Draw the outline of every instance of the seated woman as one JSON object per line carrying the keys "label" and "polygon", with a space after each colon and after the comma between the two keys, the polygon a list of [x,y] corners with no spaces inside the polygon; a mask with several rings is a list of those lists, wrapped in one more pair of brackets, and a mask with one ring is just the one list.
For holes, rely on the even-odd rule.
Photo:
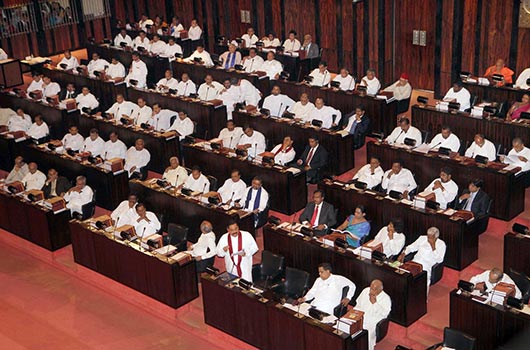
{"label": "seated woman", "polygon": [[512,106],[508,111],[507,113],[506,120],[511,121],[518,120],[523,112],[530,112],[530,95],[528,94],[523,94],[521,102],[515,102]]}
{"label": "seated woman", "polygon": [[366,236],[370,233],[370,223],[366,220],[365,215],[365,207],[362,205],[357,205],[355,209],[353,214],[347,217],[343,224],[341,224],[336,230],[343,231],[347,231],[349,234],[346,236],[346,240],[350,246],[359,247],[361,239]]}

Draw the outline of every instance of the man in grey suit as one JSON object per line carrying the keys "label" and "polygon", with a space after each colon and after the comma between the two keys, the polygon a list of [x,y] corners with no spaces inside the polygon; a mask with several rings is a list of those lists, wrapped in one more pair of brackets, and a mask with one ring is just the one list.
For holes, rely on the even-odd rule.
{"label": "man in grey suit", "polygon": [[308,203],[301,215],[300,214],[299,222],[310,226],[316,236],[322,236],[328,233],[332,227],[336,224],[336,214],[333,205],[324,201],[324,193],[317,189],[313,194],[313,202]]}
{"label": "man in grey suit", "polygon": [[306,51],[306,58],[315,58],[320,56],[320,52],[319,48],[317,44],[312,42],[312,38],[311,35],[307,34],[304,37],[304,41],[303,43],[302,50]]}

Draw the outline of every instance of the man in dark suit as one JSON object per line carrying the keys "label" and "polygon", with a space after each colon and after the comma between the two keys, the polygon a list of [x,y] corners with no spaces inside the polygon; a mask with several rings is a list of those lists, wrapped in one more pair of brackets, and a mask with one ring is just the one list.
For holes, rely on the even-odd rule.
{"label": "man in dark suit", "polygon": [[464,190],[462,195],[458,199],[456,206],[456,210],[464,210],[471,211],[475,218],[485,215],[487,213],[490,201],[489,196],[481,189],[483,185],[483,181],[479,179],[473,179],[469,184],[467,190]]}
{"label": "man in dark suit", "polygon": [[51,168],[48,172],[47,180],[46,180],[45,184],[42,189],[44,193],[45,198],[50,198],[58,196],[62,196],[71,188],[71,184],[68,179],[62,176],[59,176],[58,172],[55,169]]}
{"label": "man in dark suit", "polygon": [[334,206],[324,201],[324,195],[322,191],[316,190],[313,194],[313,202],[308,203],[299,219],[300,223],[306,224],[313,228],[314,235],[322,236],[328,233],[332,227],[336,224],[336,215]]}
{"label": "man in dark suit", "polygon": [[309,145],[305,149],[301,157],[297,161],[297,165],[303,168],[306,172],[306,181],[309,183],[317,183],[321,180],[322,176],[322,169],[327,165],[328,159],[328,153],[321,145],[320,147],[318,139],[315,135],[309,138]]}
{"label": "man in dark suit", "polygon": [[68,83],[66,89],[61,90],[61,91],[59,95],[59,100],[62,101],[72,98],[75,99],[77,96],[78,95],[76,91],[75,86],[73,83]]}
{"label": "man in dark suit", "polygon": [[365,143],[365,139],[366,135],[369,131],[370,125],[370,120],[365,114],[365,109],[363,105],[359,105],[354,111],[347,115],[346,114],[345,120],[347,120],[347,125],[343,128],[353,135],[354,150],[361,148]]}
{"label": "man in dark suit", "polygon": [[320,56],[320,52],[319,48],[317,44],[312,42],[312,38],[311,35],[307,34],[304,37],[304,41],[302,46],[302,50],[306,51],[306,58],[315,58]]}

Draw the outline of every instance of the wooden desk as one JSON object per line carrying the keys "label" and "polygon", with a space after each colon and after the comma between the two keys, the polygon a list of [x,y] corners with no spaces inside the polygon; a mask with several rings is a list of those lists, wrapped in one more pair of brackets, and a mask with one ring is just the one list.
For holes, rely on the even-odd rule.
{"label": "wooden desk", "polygon": [[91,228],[87,223],[73,220],[69,223],[72,234],[72,246],[75,262],[157,300],[173,308],[177,308],[198,297],[196,265],[194,260],[182,266],[177,263],[172,264],[167,262],[164,258],[159,258],[148,252],[140,251],[117,240],[107,237],[105,232]]}
{"label": "wooden desk", "polygon": [[174,192],[161,189],[156,186],[149,186],[143,182],[136,180],[131,180],[129,184],[131,191],[139,195],[142,201],[147,203],[149,210],[164,215],[164,223],[177,223],[182,224],[189,228],[188,240],[196,242],[200,235],[200,223],[204,220],[211,221],[218,240],[226,231],[229,222],[235,218],[240,219],[239,223],[240,229],[249,232],[255,237],[254,223],[252,215],[247,215],[240,218],[237,211],[226,211],[221,208],[214,207],[197,202],[197,200],[180,195]]}
{"label": "wooden desk", "polygon": [[300,319],[294,316],[295,312],[285,308],[276,307],[277,303],[271,300],[263,303],[255,296],[251,294],[244,294],[238,287],[228,288],[219,282],[204,274],[201,277],[201,283],[204,309],[205,323],[219,329],[252,345],[264,350],[291,349],[295,350],[314,349],[367,350],[368,346],[367,330],[363,330],[353,338],[347,334],[338,335],[333,332],[334,328],[307,317]]}
{"label": "wooden desk", "polygon": [[195,165],[200,165],[203,172],[209,175],[215,176],[218,180],[219,188],[229,178],[231,169],[239,169],[243,180],[249,187],[252,182],[253,177],[259,175],[263,180],[263,187],[266,189],[270,196],[271,209],[285,214],[290,215],[304,208],[307,202],[307,189],[305,172],[301,172],[295,175],[290,172],[284,171],[284,167],[274,168],[268,167],[256,164],[238,157],[229,157],[227,148],[220,151],[209,151],[196,145],[192,146],[185,144],[184,149],[188,167]]}
{"label": "wooden desk", "polygon": [[70,219],[70,215],[68,210],[55,214],[51,211],[41,206],[23,199],[22,197],[9,194],[0,189],[0,226],[7,231],[42,247],[50,251],[54,251],[70,244],[70,231],[68,225]]}
{"label": "wooden desk", "polygon": [[426,314],[427,307],[426,288],[427,276],[425,271],[414,277],[409,273],[400,274],[393,268],[387,265],[380,266],[367,260],[360,260],[356,255],[349,251],[342,253],[334,248],[323,248],[320,243],[314,240],[306,241],[300,236],[291,237],[287,231],[268,225],[263,228],[264,249],[285,257],[285,265],[304,270],[310,273],[312,283],[318,276],[318,265],[323,262],[331,263],[335,272],[348,278],[356,284],[355,300],[365,287],[369,285],[373,279],[379,279],[383,282],[385,291],[392,298],[392,309],[389,317],[392,321],[404,326],[408,326]]}
{"label": "wooden desk", "polygon": [[219,133],[226,125],[227,115],[226,106],[222,105],[216,107],[209,103],[205,102],[195,102],[190,99],[185,99],[178,97],[174,97],[170,95],[153,92],[147,90],[130,88],[128,90],[128,97],[130,101],[135,102],[140,97],[144,99],[148,105],[152,106],[155,103],[159,103],[161,108],[176,111],[183,111],[188,115],[190,119],[196,123],[197,130],[195,131],[195,135],[202,137],[207,134],[206,138],[216,137]]}
{"label": "wooden desk", "polygon": [[494,306],[474,301],[468,296],[462,294],[458,295],[455,289],[450,294],[450,327],[466,333],[476,338],[476,350],[494,350],[530,325],[530,315],[522,313],[517,311],[513,312],[506,307],[499,305]]}
{"label": "wooden desk", "polygon": [[361,204],[365,206],[367,219],[371,221],[371,237],[375,236],[382,227],[387,225],[392,218],[402,218],[404,225],[404,232],[406,236],[406,244],[412,243],[421,235],[425,235],[428,228],[433,226],[438,228],[440,232],[440,238],[446,243],[447,247],[444,262],[445,266],[461,271],[478,258],[478,235],[475,225],[466,223],[462,220],[454,221],[449,219],[449,216],[439,213],[431,213],[416,210],[403,203],[396,203],[392,200],[386,199],[380,199],[375,195],[367,193],[361,193],[354,189],[349,191],[344,187],[334,184],[320,183],[319,188],[324,191],[327,201],[333,204],[335,208],[339,208],[338,223],[342,223],[345,218],[353,212],[356,205]]}
{"label": "wooden desk", "polygon": [[66,155],[60,155],[54,152],[50,152],[45,148],[38,147],[33,145],[24,148],[24,157],[27,162],[35,162],[39,165],[39,170],[46,174],[50,168],[54,168],[62,175],[72,180],[81,175],[86,176],[88,185],[96,192],[96,205],[113,211],[119,204],[129,194],[127,171],[116,175],[101,168],[88,163],[81,163]]}
{"label": "wooden desk", "polygon": [[308,144],[308,137],[315,136],[319,138],[319,142],[328,152],[328,168],[332,173],[339,174],[346,172],[354,167],[353,135],[349,135],[343,138],[342,136],[334,132],[325,130],[317,130],[312,127],[308,127],[288,121],[272,118],[267,118],[259,115],[257,116],[244,112],[233,111],[233,119],[235,124],[242,127],[247,124],[251,126],[256,130],[262,133],[275,145],[282,143],[284,137],[290,135],[294,141],[294,147],[299,158]]}
{"label": "wooden desk", "polygon": [[516,89],[512,87],[508,87],[504,86],[500,87],[497,87],[493,85],[480,85],[473,83],[464,82],[464,87],[469,91],[471,95],[476,95],[479,101],[502,102],[507,102],[511,104],[516,101],[520,101],[522,97],[525,93],[529,93],[529,90],[520,89]]}
{"label": "wooden desk", "polygon": [[454,114],[437,110],[432,106],[423,108],[418,106],[412,106],[412,124],[419,129],[429,131],[431,139],[441,131],[442,126],[448,125],[456,136],[460,138],[461,143],[465,146],[467,142],[472,142],[476,134],[480,133],[484,134],[486,138],[496,144],[500,144],[505,148],[507,153],[512,147],[512,139],[519,136],[525,142],[530,139],[530,125],[522,123],[518,123],[510,122],[500,118],[480,119],[470,117],[469,113],[460,113]]}
{"label": "wooden desk", "polygon": [[503,271],[509,274],[511,268],[512,269],[520,273],[524,273],[528,276],[530,276],[530,237],[515,233],[510,232],[505,234],[504,239],[504,256]]}
{"label": "wooden desk", "polygon": [[95,128],[99,130],[99,134],[103,139],[108,140],[110,133],[114,131],[117,132],[119,139],[124,142],[127,148],[134,146],[136,140],[141,137],[144,141],[145,147],[151,154],[151,159],[148,165],[148,169],[161,174],[163,173],[169,164],[169,158],[173,156],[180,157],[180,142],[177,136],[166,138],[155,132],[150,132],[138,127],[120,125],[113,122],[83,114],[79,116],[78,122],[79,132],[83,135],[89,135],[90,129]]}
{"label": "wooden desk", "polygon": [[491,215],[502,220],[511,220],[524,210],[524,182],[522,176],[515,176],[516,171],[503,173],[491,168],[463,164],[455,159],[443,159],[434,154],[422,154],[392,147],[388,145],[369,142],[367,146],[367,160],[374,156],[381,160],[382,169],[390,169],[393,161],[399,159],[403,161],[403,166],[415,174],[415,179],[418,185],[418,190],[422,191],[434,179],[439,177],[441,167],[451,167],[453,171],[452,178],[459,186],[460,192],[467,187],[468,182],[475,178],[484,179],[483,189],[493,200]]}

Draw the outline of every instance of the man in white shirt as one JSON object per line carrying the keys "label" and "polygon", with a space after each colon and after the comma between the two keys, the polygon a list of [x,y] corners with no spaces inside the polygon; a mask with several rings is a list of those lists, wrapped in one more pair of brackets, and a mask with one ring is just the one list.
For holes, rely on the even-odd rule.
{"label": "man in white shirt", "polygon": [[397,257],[403,248],[405,244],[406,238],[404,234],[402,233],[404,228],[403,221],[400,219],[393,219],[389,221],[388,225],[381,228],[377,234],[372,242],[375,245],[381,244],[383,248],[383,253],[388,257]]}
{"label": "man in white shirt", "polygon": [[63,148],[66,150],[78,151],[82,149],[84,144],[84,140],[83,136],[78,133],[78,129],[77,126],[71,126],[69,129],[69,133],[64,136],[61,141],[62,143]]}
{"label": "man in white shirt", "polygon": [[149,50],[152,54],[157,55],[161,55],[165,53],[167,48],[167,44],[164,41],[160,40],[160,36],[157,34],[153,34],[153,39],[150,44]]}
{"label": "man in white shirt", "polygon": [[104,151],[103,156],[104,160],[116,158],[125,159],[127,150],[126,145],[119,139],[116,131],[112,131],[109,136],[109,140],[105,142]]}
{"label": "man in white shirt", "polygon": [[233,202],[240,202],[244,196],[247,186],[243,180],[241,180],[241,175],[239,170],[235,169],[231,171],[231,175],[218,190],[218,196],[221,202],[229,206],[232,206]]}
{"label": "man in white shirt", "polygon": [[114,211],[110,215],[113,222],[114,227],[119,227],[125,225],[133,225],[137,218],[136,206],[138,201],[137,194],[130,193],[127,200],[122,201]]}
{"label": "man in white shirt", "polygon": [[132,60],[128,75],[126,76],[125,80],[129,86],[133,85],[131,79],[137,81],[136,87],[141,88],[145,88],[147,79],[148,71],[146,64],[140,59],[140,54],[136,51],[132,53]]}
{"label": "man in white shirt", "polygon": [[425,188],[423,192],[431,192],[435,194],[435,201],[440,204],[440,209],[447,209],[448,204],[452,202],[456,197],[458,193],[458,186],[452,179],[452,169],[448,167],[445,167],[440,170],[440,177],[434,180]]}
{"label": "man in white shirt", "polygon": [[406,247],[404,252],[401,255],[399,260],[402,261],[405,256],[410,253],[417,252],[412,261],[422,264],[423,270],[427,272],[427,285],[430,286],[431,272],[432,268],[435,264],[443,262],[446,250],[446,243],[439,238],[439,230],[435,227],[430,227],[427,231],[427,235],[420,236],[416,241]]}
{"label": "man in white shirt", "polygon": [[85,86],[85,87],[82,88],[82,93],[78,95],[77,94],[76,101],[78,110],[82,111],[84,109],[82,108],[87,108],[91,110],[93,110],[99,107],[99,102],[94,95],[90,92],[89,88]]}
{"label": "man in white shirt", "polygon": [[71,70],[76,69],[79,65],[79,63],[76,57],[72,56],[70,50],[65,50],[64,52],[64,56],[58,64],[58,68],[65,70]]}
{"label": "man in white shirt", "polygon": [[267,77],[272,80],[276,80],[280,77],[279,76],[283,69],[282,65],[279,61],[275,60],[275,55],[272,51],[267,53],[267,58],[263,63],[260,68],[260,72],[261,71],[265,72]]}
{"label": "man in white shirt", "polygon": [[263,58],[257,54],[257,49],[252,47],[249,51],[249,56],[244,57],[243,60],[243,70],[248,73],[257,72],[255,71],[260,71],[262,66],[264,62]]}
{"label": "man in white shirt", "polygon": [[410,98],[412,92],[412,88],[408,81],[409,79],[408,74],[402,73],[400,77],[396,82],[389,86],[382,91],[388,92],[392,92],[395,100],[400,101],[405,100]]}
{"label": "man in white shirt", "polygon": [[487,270],[482,273],[476,275],[471,278],[470,282],[474,284],[474,288],[482,293],[491,293],[496,286],[500,283],[505,283],[513,285],[515,288],[515,298],[521,299],[522,293],[518,287],[508,274],[502,272],[502,270],[496,267],[495,267],[490,270]]}
{"label": "man in white shirt", "polygon": [[352,179],[361,182],[366,183],[368,189],[372,189],[381,184],[384,174],[383,170],[380,165],[380,162],[378,158],[372,157],[369,164],[364,165],[354,176]]}
{"label": "man in white shirt", "polygon": [[367,94],[369,95],[373,95],[375,96],[379,91],[381,87],[380,81],[376,78],[374,69],[368,69],[365,76],[361,79],[361,81],[359,85],[368,87],[367,88]]}
{"label": "man in white shirt", "polygon": [[285,136],[282,143],[275,146],[271,151],[274,155],[274,160],[275,164],[278,164],[284,166],[293,161],[296,155],[296,152],[293,147],[293,139],[289,136]]}
{"label": "man in white shirt", "polygon": [[167,93],[170,90],[168,89],[177,90],[178,86],[178,80],[173,77],[171,70],[166,70],[165,73],[164,78],[160,79],[158,82],[156,86],[158,91]]}
{"label": "man in white shirt", "polygon": [[134,226],[136,234],[142,240],[150,236],[158,233],[161,227],[161,223],[157,217],[153,212],[146,210],[145,204],[141,203],[137,203],[136,207],[137,217],[134,223]]}
{"label": "man in white shirt", "polygon": [[191,26],[189,27],[188,34],[188,39],[193,41],[200,40],[202,35],[202,30],[198,25],[198,23],[196,19],[193,19],[191,22]]}
{"label": "man in white shirt", "polygon": [[43,90],[43,86],[42,88],[43,83],[42,78],[43,77],[42,74],[39,74],[34,72],[33,74],[32,72],[32,80],[30,84],[27,89],[27,93],[39,91],[42,92]]}
{"label": "man in white shirt", "polygon": [[242,35],[241,40],[242,38],[245,44],[244,48],[245,47],[248,48],[255,47],[255,43],[259,40],[257,36],[255,34],[254,28],[250,27],[247,29],[247,33]]}
{"label": "man in white shirt", "polygon": [[147,53],[148,50],[149,52],[150,46],[150,42],[146,35],[145,31],[141,30],[143,31],[140,31],[138,36],[133,40],[133,49],[137,51],[140,51],[139,47],[143,47]]}
{"label": "man in white shirt", "polygon": [[149,151],[144,148],[144,143],[143,139],[137,139],[134,146],[130,147],[126,152],[124,168],[128,173],[130,179],[133,175],[141,178],[141,171],[149,162],[151,157]]}
{"label": "man in white shirt", "polygon": [[182,57],[183,51],[181,46],[177,44],[176,45],[175,38],[173,37],[168,38],[168,43],[166,47],[164,52],[159,56],[163,57],[167,57],[171,63],[173,61],[176,59],[176,55],[180,55],[180,57]]}
{"label": "man in white shirt", "polygon": [[163,174],[162,178],[169,182],[172,186],[177,188],[184,184],[188,177],[188,173],[184,167],[180,166],[178,158],[174,156],[169,159],[170,165]]}
{"label": "man in white shirt", "polygon": [[259,132],[254,130],[251,126],[248,125],[244,127],[244,133],[241,137],[237,145],[237,148],[246,150],[248,157],[254,158],[258,155],[264,152],[266,148],[266,142],[265,138],[263,134]]}
{"label": "man in white shirt", "polygon": [[205,78],[205,83],[201,84],[198,90],[198,96],[201,101],[210,101],[218,98],[219,92],[223,89],[223,85],[216,81],[214,81],[212,76],[209,73]]}
{"label": "man in white shirt", "polygon": [[223,82],[223,89],[219,93],[218,97],[223,103],[226,107],[227,111],[227,120],[232,120],[232,113],[235,109],[235,104],[242,102],[241,89],[237,84],[239,80],[236,78],[226,78]]}
{"label": "man in white shirt", "polygon": [[104,151],[105,145],[104,140],[100,137],[97,129],[94,128],[90,130],[90,136],[85,139],[83,147],[83,152],[89,152],[92,157],[98,157],[102,155]]}
{"label": "man in white shirt", "polygon": [[471,95],[467,89],[463,87],[463,83],[459,79],[459,81],[454,82],[452,88],[450,88],[442,100],[450,102],[455,101],[460,104],[460,111],[463,112],[471,108],[470,103]]}
{"label": "man in white shirt", "polygon": [[331,77],[329,72],[327,68],[327,64],[325,61],[321,61],[319,64],[318,68],[314,69],[310,74],[309,76],[313,79],[307,82],[310,86],[314,86],[321,87],[326,86],[329,84]]}
{"label": "man in white shirt", "polygon": [[239,88],[240,92],[240,101],[245,103],[248,106],[258,106],[259,102],[262,97],[260,90],[255,87],[251,82],[246,79],[235,79],[236,84]]}
{"label": "man in white shirt", "polygon": [[395,191],[401,193],[403,198],[408,199],[408,194],[412,191],[417,188],[417,185],[413,175],[409,169],[403,168],[401,161],[393,161],[392,168],[384,173],[382,182],[381,186],[388,193],[391,191]]}
{"label": "man in white shirt", "polygon": [[115,82],[120,82],[125,78],[126,74],[126,70],[122,63],[117,60],[114,56],[111,60],[111,64],[109,66],[106,71],[106,78]]}
{"label": "man in white shirt", "polygon": [[297,33],[293,30],[291,30],[288,34],[288,38],[284,41],[283,45],[284,47],[284,51],[287,53],[292,53],[300,50],[301,49],[301,45],[300,41],[296,38]]}
{"label": "man in white shirt", "polygon": [[6,60],[8,57],[7,53],[3,50],[4,49],[0,47],[0,60]]}
{"label": "man in white shirt", "polygon": [[223,147],[229,148],[233,148],[238,145],[239,141],[241,137],[244,133],[242,127],[236,127],[233,120],[228,120],[226,124],[226,128],[222,129],[218,137],[222,140]]}
{"label": "man in white shirt", "polygon": [[[142,31],[146,31],[148,28],[148,26],[151,26],[155,23],[150,19],[148,18],[146,14],[142,14],[140,21],[138,22],[138,26],[140,27]],[[145,35],[145,32],[144,33]]]}
{"label": "man in white shirt", "polygon": [[527,83],[528,79],[530,79],[530,68],[526,68],[519,76],[517,79],[514,87],[522,89],[530,89],[530,84]]}
{"label": "man in white shirt", "polygon": [[315,101],[315,108],[313,111],[313,120],[318,120],[322,122],[321,128],[328,129],[339,125],[342,116],[340,111],[330,106],[326,106],[324,102],[323,98],[319,97]]}
{"label": "man in white shirt", "polygon": [[196,94],[196,86],[194,82],[190,79],[188,73],[183,73],[181,79],[181,80],[177,85],[177,95],[179,96],[183,96],[187,97],[191,94]]}
{"label": "man in white shirt", "polygon": [[76,213],[82,214],[82,206],[89,203],[93,200],[94,195],[92,189],[86,185],[86,176],[78,176],[76,179],[76,185],[66,192],[63,198],[67,202],[66,207],[70,210],[72,217]]}
{"label": "man in white shirt", "polygon": [[247,188],[241,200],[237,206],[248,212],[252,212],[254,217],[254,227],[258,227],[265,218],[263,216],[264,211],[266,210],[269,199],[269,195],[267,191],[262,186],[263,181],[259,176],[255,176],[252,180],[251,186]]}
{"label": "man in white shirt", "polygon": [[132,116],[136,106],[134,103],[125,100],[123,94],[116,94],[116,101],[105,113],[110,117],[108,118],[117,121],[115,122],[121,123],[120,120],[123,117],[129,118]]}
{"label": "man in white shirt", "polygon": [[[297,299],[296,303],[302,303],[307,301],[311,301],[311,306],[330,315],[334,315],[334,309],[341,304],[345,309],[355,293],[356,287],[354,283],[345,277],[338,275],[332,274],[332,268],[330,263],[321,263],[318,267],[319,277],[315,281],[312,287],[304,297]],[[347,289],[346,297],[345,295],[343,299],[343,290]]]}
{"label": "man in white shirt", "polygon": [[204,174],[203,175],[199,166],[196,165],[192,167],[191,175],[187,177],[187,178],[182,187],[190,190],[193,192],[198,192],[204,194],[209,192],[210,187],[210,183],[207,177]]}
{"label": "man in white shirt", "polygon": [[132,47],[133,45],[131,37],[127,34],[127,32],[125,28],[122,28],[114,40],[114,46],[119,47],[121,47],[121,42],[125,43],[126,47]]}
{"label": "man in white shirt", "polygon": [[312,121],[314,115],[315,105],[311,102],[309,100],[307,93],[302,93],[300,96],[300,101],[297,102],[288,109],[288,112],[293,113],[295,120],[305,122],[307,123]]}
{"label": "man in white shirt", "polygon": [[295,101],[286,95],[281,94],[281,90],[278,85],[274,85],[271,91],[271,94],[265,98],[261,109],[267,109],[272,117],[281,117],[284,112],[289,108],[295,104]]}
{"label": "man in white shirt", "polygon": [[219,59],[222,63],[221,67],[228,70],[229,69],[234,68],[235,65],[237,65],[241,64],[241,53],[237,51],[237,47],[233,44],[229,44],[228,49],[229,50],[220,55]]}
{"label": "man in white shirt", "polygon": [[213,266],[216,254],[217,254],[216,239],[212,224],[208,221],[204,221],[200,224],[200,228],[201,234],[196,244],[191,244],[188,249],[190,251],[196,262],[196,267],[197,273],[205,272],[207,267]]}
{"label": "man in white shirt", "polygon": [[29,171],[28,165],[24,162],[24,160],[22,156],[17,156],[15,159],[15,164],[13,168],[5,180],[5,183],[8,184],[12,183],[16,181],[22,181],[25,176]]}
{"label": "man in white shirt", "polygon": [[37,164],[33,162],[28,164],[28,172],[24,176],[21,181],[23,184],[26,191],[33,190],[41,190],[45,183],[46,179],[46,175],[39,170]]}
{"label": "man in white shirt", "polygon": [[521,167],[521,172],[525,172],[530,170],[530,149],[525,146],[521,138],[517,137],[512,140],[512,148],[509,152],[507,156],[500,156],[500,160],[505,164],[509,164]]}
{"label": "man in white shirt", "polygon": [[140,126],[141,124],[148,123],[152,116],[152,108],[146,104],[145,100],[141,97],[137,99],[137,104],[134,109],[130,117],[135,125]]}
{"label": "man in white shirt", "polygon": [[340,71],[340,73],[336,75],[332,81],[338,82],[340,83],[339,88],[340,90],[345,91],[349,91],[354,89],[355,87],[355,80],[349,73],[347,69],[343,68]]}
{"label": "man in white shirt", "polygon": [[16,114],[11,116],[8,121],[8,130],[11,132],[23,131],[23,132],[27,133],[31,127],[32,123],[31,118],[28,114],[27,115],[21,107],[16,110]]}
{"label": "man in white shirt", "polygon": [[43,81],[43,86],[42,84],[43,92],[43,99],[44,101],[46,97],[51,97],[59,95],[61,88],[59,84],[55,82],[52,82],[50,78],[46,76],[42,79]]}
{"label": "man in white shirt", "polygon": [[252,257],[259,249],[255,240],[249,232],[245,231],[240,231],[238,224],[235,222],[230,222],[227,228],[227,232],[220,239],[217,245],[217,254],[220,258],[224,258],[226,271],[248,281],[252,282],[252,269],[253,259]]}
{"label": "man in white shirt", "polygon": [[420,130],[410,124],[410,122],[408,118],[404,116],[399,119],[398,125],[392,132],[385,140],[389,145],[398,144],[404,144],[406,138],[414,140],[415,144],[414,145],[416,148],[422,144],[422,135]]}
{"label": "man in white shirt", "polygon": [[210,55],[205,49],[204,51],[204,46],[200,45],[198,45],[196,49],[192,54],[192,55],[187,58],[184,59],[185,62],[195,63],[199,63],[194,59],[200,59],[200,64],[202,64],[206,67],[211,67],[214,65]]}
{"label": "man in white shirt", "polygon": [[453,152],[458,152],[460,148],[460,141],[457,136],[453,134],[449,126],[445,125],[442,128],[441,132],[434,137],[429,144],[429,149],[433,149],[437,150],[442,147],[450,149]]}
{"label": "man in white shirt", "polygon": [[150,129],[157,131],[165,131],[169,129],[171,125],[171,120],[173,116],[177,117],[178,113],[174,111],[167,109],[162,109],[158,103],[154,103],[153,108],[152,116],[149,120],[147,124],[149,125]]}
{"label": "man in white shirt", "polygon": [[368,339],[369,341],[368,350],[374,350],[376,342],[376,325],[382,320],[388,317],[391,310],[392,304],[390,296],[385,292],[383,290],[383,285],[382,281],[376,279],[371,282],[370,286],[365,288],[360,294],[357,299],[355,309],[364,312],[363,323],[363,328],[368,331]]}
{"label": "man in white shirt", "polygon": [[99,57],[99,54],[93,52],[92,56],[92,60],[88,63],[87,68],[89,76],[93,78],[95,77],[94,72],[97,71],[101,72],[105,71],[108,66],[110,65],[108,61]]}
{"label": "man in white shirt", "polygon": [[465,154],[466,157],[474,158],[478,155],[488,158],[489,161],[495,161],[497,153],[494,144],[490,141],[486,139],[483,134],[475,134],[474,141],[466,151]]}
{"label": "man in white shirt", "polygon": [[176,131],[180,141],[182,141],[185,137],[193,134],[194,130],[194,124],[192,120],[183,111],[179,111],[178,116],[173,123],[166,131],[170,131],[174,130]]}
{"label": "man in white shirt", "polygon": [[273,32],[269,32],[267,36],[262,39],[264,48],[275,48],[282,45],[280,41],[275,35]]}

